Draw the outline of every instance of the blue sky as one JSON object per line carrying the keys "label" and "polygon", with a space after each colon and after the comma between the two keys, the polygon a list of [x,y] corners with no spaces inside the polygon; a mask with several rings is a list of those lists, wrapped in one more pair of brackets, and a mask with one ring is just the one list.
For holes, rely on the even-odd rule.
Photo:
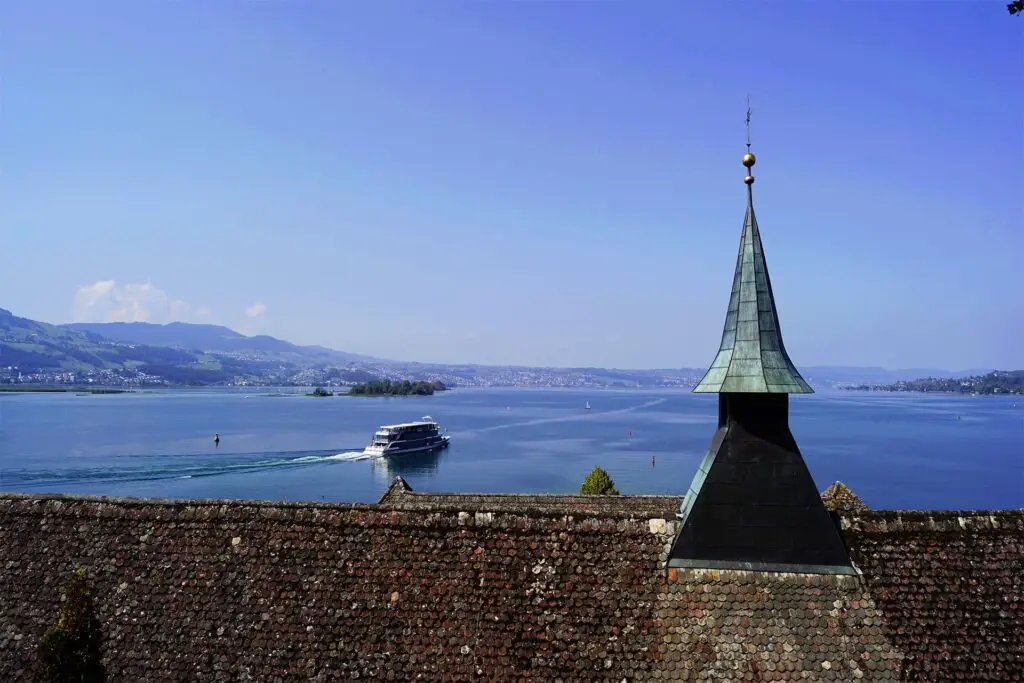
{"label": "blue sky", "polygon": [[1001,2],[550,2],[116,1],[0,3],[0,245],[0,306],[42,321],[186,319],[387,357],[426,361],[648,367],[706,366],[717,350],[744,213],[743,154],[745,95],[752,97],[757,210],[787,346],[797,365],[846,364],[898,367],[1024,367],[1024,190],[1024,18],[1009,16]]}

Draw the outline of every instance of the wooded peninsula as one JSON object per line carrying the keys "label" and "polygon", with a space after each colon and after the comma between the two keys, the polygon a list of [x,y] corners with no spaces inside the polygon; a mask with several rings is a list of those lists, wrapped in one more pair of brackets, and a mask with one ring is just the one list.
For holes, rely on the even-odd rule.
{"label": "wooded peninsula", "polygon": [[989,395],[1024,395],[1024,369],[1015,371],[994,371],[984,375],[959,378],[927,378],[882,385],[863,385],[843,387],[850,390],[863,390],[897,392],[926,392]]}

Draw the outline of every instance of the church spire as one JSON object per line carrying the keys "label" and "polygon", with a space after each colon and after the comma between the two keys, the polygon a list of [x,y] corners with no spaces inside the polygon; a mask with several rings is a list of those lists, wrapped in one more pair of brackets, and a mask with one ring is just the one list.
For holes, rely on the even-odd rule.
{"label": "church spire", "polygon": [[812,392],[785,352],[752,199],[754,155],[749,148],[742,161],[747,170],[747,209],[728,312],[718,356],[694,392],[718,393],[718,428],[685,496],[679,515],[683,524],[669,552],[669,567],[837,574],[855,573],[840,535],[822,501],[789,427],[789,394]]}
{"label": "church spire", "polygon": [[783,341],[760,234],[753,207],[752,190],[754,179],[752,171],[757,159],[750,149],[750,110],[748,104],[747,119],[747,152],[741,159],[746,168],[747,206],[728,310],[718,353],[707,373],[693,389],[694,393],[814,393],[812,389],[802,377],[788,356]]}

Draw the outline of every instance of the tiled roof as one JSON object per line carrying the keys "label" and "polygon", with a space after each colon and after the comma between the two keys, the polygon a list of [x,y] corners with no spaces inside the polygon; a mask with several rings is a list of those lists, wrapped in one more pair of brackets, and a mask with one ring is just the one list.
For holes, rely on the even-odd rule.
{"label": "tiled roof", "polygon": [[653,669],[660,636],[653,606],[665,576],[658,563],[668,541],[668,526],[643,519],[541,517],[489,512],[404,511],[372,506],[280,505],[271,503],[138,501],[0,496],[0,681],[24,681],[39,637],[56,616],[62,588],[76,563],[88,565],[103,634],[106,665],[112,681],[329,681],[373,678],[385,680],[606,680],[634,679]]}
{"label": "tiled roof", "polygon": [[660,598],[659,614],[665,630],[666,653],[661,677],[676,681],[721,680],[786,681],[794,680],[847,681],[862,679],[877,681],[899,681],[900,656],[887,639],[881,617],[861,581],[853,576],[785,574],[761,572],[670,569],[667,591]]}
{"label": "tiled roof", "polygon": [[628,518],[654,518],[675,519],[683,500],[683,496],[622,496],[618,495],[596,496],[535,494],[467,494],[415,492],[398,476],[379,501],[381,505],[408,510],[440,510],[499,511],[526,514],[623,517]]}
{"label": "tiled roof", "polygon": [[621,497],[616,512],[565,514],[574,502],[560,495],[548,514],[536,499],[529,514],[516,514],[506,497],[449,495],[420,507],[197,501],[151,501],[0,494],[0,681],[25,681],[39,637],[56,616],[62,588],[76,564],[87,564],[104,640],[104,659],[111,680],[179,681],[492,680],[1021,680],[1024,513],[865,513],[844,519],[845,535],[863,577],[665,568],[665,558],[677,524],[672,518],[646,517],[653,502],[640,497],[636,513],[628,514],[631,497]]}
{"label": "tiled roof", "polygon": [[1024,681],[1024,510],[984,512],[870,512],[843,518],[843,525],[852,558],[864,573],[867,587],[881,612],[885,614],[893,644],[906,655],[904,680],[922,681]]}

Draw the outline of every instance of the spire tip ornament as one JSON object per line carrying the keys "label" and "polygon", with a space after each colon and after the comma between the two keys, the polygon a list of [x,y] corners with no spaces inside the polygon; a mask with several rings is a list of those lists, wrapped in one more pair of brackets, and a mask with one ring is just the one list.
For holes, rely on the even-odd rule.
{"label": "spire tip ornament", "polygon": [[751,144],[750,129],[751,115],[752,111],[751,109],[748,94],[747,101],[748,106],[746,114],[747,142],[747,151],[742,158],[742,164],[748,169],[748,173],[744,180],[748,186],[754,183],[754,179],[750,170],[756,163],[756,156],[750,150]]}

